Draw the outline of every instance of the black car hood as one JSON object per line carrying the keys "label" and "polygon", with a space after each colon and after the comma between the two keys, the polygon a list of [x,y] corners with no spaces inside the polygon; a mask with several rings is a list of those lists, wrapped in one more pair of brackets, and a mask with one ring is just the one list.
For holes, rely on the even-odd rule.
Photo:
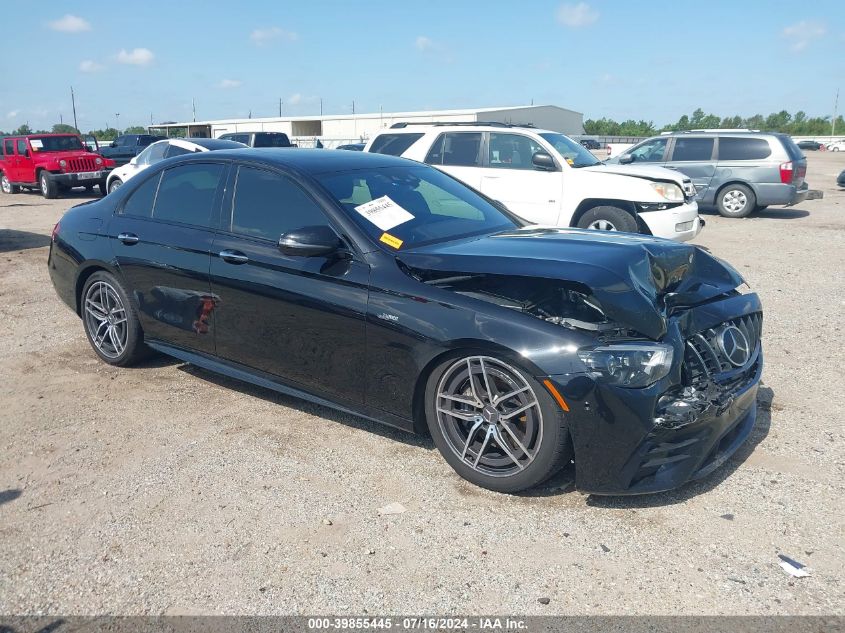
{"label": "black car hood", "polygon": [[420,247],[398,254],[398,260],[411,269],[448,272],[459,274],[488,274],[555,279],[579,283],[588,287],[607,317],[654,339],[660,339],[666,332],[666,314],[672,307],[698,304],[733,290],[743,283],[742,277],[729,265],[717,259],[699,247],[648,236],[563,228],[526,228]]}

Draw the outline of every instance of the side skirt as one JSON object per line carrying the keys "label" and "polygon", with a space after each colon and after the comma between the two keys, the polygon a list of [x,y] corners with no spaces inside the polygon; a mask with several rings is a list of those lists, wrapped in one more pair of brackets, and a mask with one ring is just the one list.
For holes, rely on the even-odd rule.
{"label": "side skirt", "polygon": [[412,421],[379,409],[351,404],[343,404],[320,397],[302,389],[283,383],[275,376],[229,361],[173,346],[159,341],[147,340],[146,344],[157,351],[202,368],[234,379],[249,383],[316,404],[330,408],[409,432],[414,433],[414,426]]}

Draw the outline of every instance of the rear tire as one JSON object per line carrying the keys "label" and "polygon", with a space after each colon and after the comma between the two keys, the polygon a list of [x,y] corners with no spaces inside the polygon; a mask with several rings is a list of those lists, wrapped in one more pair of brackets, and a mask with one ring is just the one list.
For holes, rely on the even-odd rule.
{"label": "rear tire", "polygon": [[80,311],[87,339],[98,356],[108,364],[119,366],[131,365],[149,355],[150,351],[143,343],[143,332],[135,308],[121,283],[112,275],[104,271],[97,271],[87,280],[82,291]]}
{"label": "rear tire", "polygon": [[622,208],[610,205],[605,205],[592,208],[582,215],[577,224],[578,228],[609,231],[618,231],[634,233],[639,232],[636,218],[632,216],[629,212]]}
{"label": "rear tire", "polygon": [[756,196],[750,188],[744,185],[738,184],[730,184],[719,191],[716,198],[718,210],[723,217],[732,218],[743,218],[748,216],[756,207]]}
{"label": "rear tire", "polygon": [[0,188],[4,194],[16,194],[20,192],[20,186],[11,184],[8,178],[4,173],[0,178]]}
{"label": "rear tire", "polygon": [[527,372],[508,361],[491,356],[465,353],[444,361],[433,370],[426,384],[425,402],[427,423],[435,444],[443,457],[461,477],[478,486],[498,492],[513,493],[529,489],[547,480],[568,463],[572,455],[571,444],[563,412],[544,387]]}
{"label": "rear tire", "polygon": [[52,177],[50,173],[45,170],[42,170],[39,175],[39,183],[42,196],[46,199],[54,199],[58,197],[58,185]]}

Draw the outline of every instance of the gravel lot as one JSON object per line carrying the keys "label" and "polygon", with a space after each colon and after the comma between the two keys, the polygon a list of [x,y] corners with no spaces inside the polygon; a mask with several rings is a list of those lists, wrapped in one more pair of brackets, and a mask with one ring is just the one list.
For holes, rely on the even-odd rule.
{"label": "gravel lot", "polygon": [[[760,395],[762,411],[752,439],[712,477],[672,493],[636,498],[596,498],[571,491],[569,470],[530,496],[505,496],[474,488],[453,474],[427,438],[418,438],[162,358],[135,369],[114,369],[97,360],[85,339],[80,321],[56,298],[45,266],[49,231],[65,210],[86,197],[46,201],[34,193],[0,196],[0,533],[0,614],[85,614],[492,613],[551,614],[845,614],[843,496],[842,322],[845,309],[845,191],[835,187],[835,175],[845,167],[845,154],[809,152],[808,181],[826,196],[790,209],[770,209],[748,220],[729,220],[707,213],[707,227],[697,241],[740,269],[764,301],[767,363]],[[810,578],[792,579],[777,565],[779,552],[803,562],[814,570]],[[408,508],[403,514],[380,517],[376,509],[396,501]]]}

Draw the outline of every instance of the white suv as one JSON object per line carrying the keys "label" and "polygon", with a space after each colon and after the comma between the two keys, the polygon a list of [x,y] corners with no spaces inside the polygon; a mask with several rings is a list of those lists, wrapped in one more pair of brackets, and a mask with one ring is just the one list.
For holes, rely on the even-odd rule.
{"label": "white suv", "polygon": [[495,123],[436,123],[423,125],[398,123],[372,137],[364,151],[401,156],[435,166],[503,204],[520,217],[534,224],[646,233],[680,241],[692,240],[702,228],[704,222],[699,218],[694,188],[690,178],[678,172],[655,166],[605,165],[579,144],[563,134],[529,127]]}

